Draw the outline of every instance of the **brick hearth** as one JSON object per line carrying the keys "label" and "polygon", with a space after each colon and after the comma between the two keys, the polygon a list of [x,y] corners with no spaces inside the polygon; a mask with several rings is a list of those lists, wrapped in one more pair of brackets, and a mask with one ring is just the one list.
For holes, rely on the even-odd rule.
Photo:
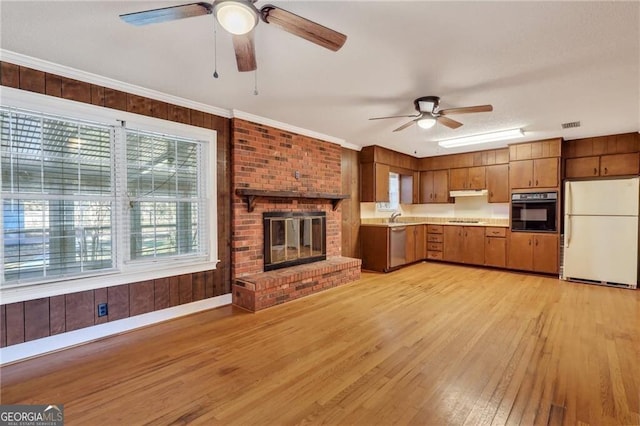
{"label": "brick hearth", "polygon": [[233,304],[253,312],[283,303],[360,279],[361,260],[347,257],[333,257],[326,260],[247,276],[235,280],[232,292]]}

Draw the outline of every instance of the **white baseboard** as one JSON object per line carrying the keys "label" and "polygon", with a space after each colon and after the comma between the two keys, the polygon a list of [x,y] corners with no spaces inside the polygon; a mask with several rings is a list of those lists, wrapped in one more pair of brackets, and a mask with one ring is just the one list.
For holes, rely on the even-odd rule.
{"label": "white baseboard", "polygon": [[64,333],[10,346],[0,349],[0,365],[11,363],[95,340],[175,318],[210,309],[231,304],[232,300],[231,293],[169,308],[85,328]]}

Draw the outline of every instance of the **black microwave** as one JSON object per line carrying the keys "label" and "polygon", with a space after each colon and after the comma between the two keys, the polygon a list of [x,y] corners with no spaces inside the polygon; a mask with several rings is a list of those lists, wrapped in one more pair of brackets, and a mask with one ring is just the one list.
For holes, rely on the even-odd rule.
{"label": "black microwave", "polygon": [[553,232],[557,232],[557,212],[558,192],[533,192],[531,193],[513,193],[511,196],[511,231]]}

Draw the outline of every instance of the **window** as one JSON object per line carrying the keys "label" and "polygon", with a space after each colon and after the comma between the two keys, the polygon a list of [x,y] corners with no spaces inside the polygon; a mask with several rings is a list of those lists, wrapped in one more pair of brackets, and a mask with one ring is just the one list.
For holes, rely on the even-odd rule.
{"label": "window", "polygon": [[114,268],[112,240],[112,215],[115,197],[111,168],[112,130],[106,126],[31,114],[3,108],[1,112],[1,153],[3,217],[4,282],[15,282],[50,277],[73,275],[90,271]]}
{"label": "window", "polygon": [[198,224],[204,220],[202,216],[204,200],[198,169],[201,147],[198,142],[134,131],[127,131],[127,189],[129,202],[130,244],[130,256],[131,260],[198,253],[202,244]]}
{"label": "window", "polygon": [[389,174],[389,202],[376,203],[376,206],[379,211],[394,211],[399,208],[400,194],[400,174],[391,172]]}
{"label": "window", "polygon": [[215,212],[206,188],[213,182],[207,172],[211,153],[206,140],[157,132],[158,126],[149,131],[140,126],[127,126],[108,117],[103,122],[78,119],[3,106],[0,110],[1,149],[0,158],[3,231],[0,236],[2,249],[2,288],[103,275],[155,269],[159,263],[185,264],[215,260],[208,213]]}

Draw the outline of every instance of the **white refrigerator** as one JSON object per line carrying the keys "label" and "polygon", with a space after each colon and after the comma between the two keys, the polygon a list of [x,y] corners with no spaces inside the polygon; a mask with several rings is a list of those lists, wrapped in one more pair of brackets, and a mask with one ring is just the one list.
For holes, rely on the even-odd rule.
{"label": "white refrigerator", "polygon": [[638,220],[640,199],[639,178],[627,178],[623,179],[588,181],[567,181],[565,185],[564,232],[563,279],[610,285],[622,285],[636,289],[638,282]]}

